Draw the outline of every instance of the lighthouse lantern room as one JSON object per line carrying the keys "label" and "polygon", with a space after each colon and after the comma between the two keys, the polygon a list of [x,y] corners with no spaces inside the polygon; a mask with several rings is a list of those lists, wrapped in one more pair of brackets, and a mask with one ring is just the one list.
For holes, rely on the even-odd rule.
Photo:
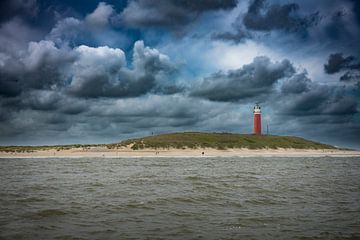
{"label": "lighthouse lantern room", "polygon": [[255,105],[253,113],[254,113],[254,124],[253,133],[257,135],[261,135],[261,108],[257,102],[256,105]]}

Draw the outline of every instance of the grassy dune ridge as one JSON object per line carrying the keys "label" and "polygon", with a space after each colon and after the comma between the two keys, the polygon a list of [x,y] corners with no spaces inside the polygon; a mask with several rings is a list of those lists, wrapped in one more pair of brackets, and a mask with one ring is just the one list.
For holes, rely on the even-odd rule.
{"label": "grassy dune ridge", "polygon": [[190,148],[194,149],[199,148],[212,148],[222,150],[233,148],[264,149],[268,148],[271,149],[284,148],[307,149],[337,149],[333,146],[329,145],[307,140],[299,137],[287,136],[257,135],[245,134],[223,133],[188,132],[177,133],[172,133],[127,140],[121,142],[116,146],[131,146],[131,148],[135,150],[149,148],[174,148],[181,149]]}
{"label": "grassy dune ridge", "polygon": [[265,149],[291,148],[298,149],[336,149],[336,147],[329,145],[307,140],[299,137],[289,136],[256,135],[246,134],[224,133],[190,132],[178,132],[145,137],[121,141],[120,143],[106,144],[80,144],[68,145],[46,146],[0,146],[0,151],[7,152],[31,152],[45,150],[57,150],[55,151],[67,150],[75,148],[80,148],[84,149],[94,147],[98,147],[110,149],[117,149],[125,147],[130,147],[134,150],[149,149],[171,149],[169,148],[181,149],[212,148],[222,150],[234,148]]}
{"label": "grassy dune ridge", "polygon": [[73,144],[69,145],[53,145],[33,146],[0,146],[0,152],[33,152],[37,151],[54,150],[58,151],[74,149],[75,148],[85,148],[106,146],[106,144]]}

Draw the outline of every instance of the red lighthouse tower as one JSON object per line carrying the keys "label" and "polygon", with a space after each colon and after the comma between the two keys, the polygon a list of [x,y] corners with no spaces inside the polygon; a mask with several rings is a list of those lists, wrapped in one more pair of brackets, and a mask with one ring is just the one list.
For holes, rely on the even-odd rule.
{"label": "red lighthouse tower", "polygon": [[257,135],[261,135],[261,108],[257,102],[256,105],[255,105],[253,113],[254,113],[254,126],[253,133]]}

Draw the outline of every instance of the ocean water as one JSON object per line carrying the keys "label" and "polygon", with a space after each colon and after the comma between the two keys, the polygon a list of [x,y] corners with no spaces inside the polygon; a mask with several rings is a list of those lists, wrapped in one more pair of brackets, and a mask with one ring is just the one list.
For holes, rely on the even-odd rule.
{"label": "ocean water", "polygon": [[113,159],[109,158],[35,159],[0,159],[0,239],[360,239],[360,158],[337,158],[333,157],[315,158],[274,158],[129,158]]}

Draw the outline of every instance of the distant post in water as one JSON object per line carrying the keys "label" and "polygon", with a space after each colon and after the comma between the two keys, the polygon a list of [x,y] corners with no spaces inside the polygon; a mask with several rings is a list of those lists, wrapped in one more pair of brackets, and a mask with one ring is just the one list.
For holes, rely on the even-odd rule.
{"label": "distant post in water", "polygon": [[261,108],[257,102],[256,105],[255,105],[253,113],[254,113],[254,123],[253,134],[260,135],[261,135]]}

